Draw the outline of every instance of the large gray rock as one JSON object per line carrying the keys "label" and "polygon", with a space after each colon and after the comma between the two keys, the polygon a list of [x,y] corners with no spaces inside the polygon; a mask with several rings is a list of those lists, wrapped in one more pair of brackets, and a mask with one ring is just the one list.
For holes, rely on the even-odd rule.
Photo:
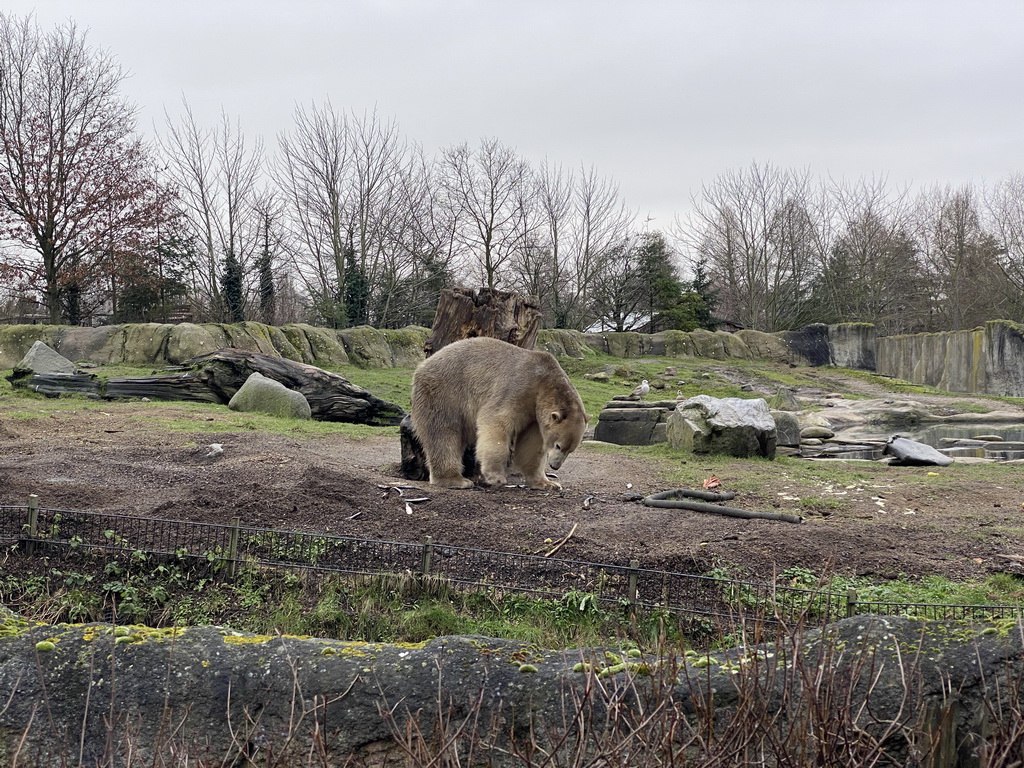
{"label": "large gray rock", "polygon": [[610,401],[600,413],[594,436],[595,440],[623,445],[645,445],[667,441],[667,422],[669,415],[676,405],[675,401],[638,402],[626,401]]}
{"label": "large gray rock", "polygon": [[[470,765],[523,766],[525,750],[545,750],[551,765],[606,764],[608,744],[633,758],[629,765],[679,764],[679,743],[664,733],[713,732],[731,723],[767,724],[773,737],[759,744],[759,764],[800,765],[800,749],[819,748],[836,757],[829,764],[851,764],[849,754],[877,754],[879,729],[894,724],[884,741],[885,765],[939,765],[913,759],[940,734],[950,754],[974,755],[1000,731],[991,713],[1021,712],[1024,666],[1020,626],[1004,620],[1003,631],[866,615],[771,641],[685,657],[631,656],[618,649],[541,650],[534,644],[475,636],[441,638],[422,644],[398,645],[242,634],[218,627],[156,629],[98,624],[49,626],[5,614],[0,635],[0,753],[23,765],[308,764],[312,753],[321,765],[406,765],[399,738],[420,732],[428,745],[443,738],[479,749]],[[447,733],[434,731],[439,721],[447,722]],[[833,740],[838,727],[847,741]],[[808,679],[823,683],[810,690]]]}
{"label": "large gray rock", "polygon": [[909,466],[920,465],[947,466],[953,463],[953,459],[949,456],[928,445],[895,435],[888,440],[882,453],[891,457],[889,463],[893,465],[905,465]]}
{"label": "large gray rock", "polygon": [[777,440],[776,426],[764,399],[716,398],[705,395],[698,395],[679,404],[669,417],[667,431],[668,441],[673,447],[698,453],[720,453],[740,457],[760,456],[774,459]]}
{"label": "large gray rock", "polygon": [[228,407],[235,411],[248,412],[257,412],[286,418],[311,419],[311,408],[305,397],[299,392],[289,389],[279,382],[264,376],[257,372],[252,372],[228,403]]}
{"label": "large gray rock", "polygon": [[777,436],[776,442],[778,446],[795,447],[800,445],[801,439],[801,430],[798,418],[793,412],[780,410],[771,410],[770,413],[775,423]]}
{"label": "large gray rock", "polygon": [[76,370],[75,364],[54,350],[42,341],[36,340],[20,362],[13,369],[18,370],[27,370],[37,374],[48,373],[73,374]]}

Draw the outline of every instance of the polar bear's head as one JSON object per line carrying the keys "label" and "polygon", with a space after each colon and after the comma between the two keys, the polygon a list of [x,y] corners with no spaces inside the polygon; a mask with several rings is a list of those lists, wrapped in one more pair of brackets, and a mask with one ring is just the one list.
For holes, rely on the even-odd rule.
{"label": "polar bear's head", "polygon": [[589,418],[581,408],[570,408],[568,409],[554,409],[547,412],[541,423],[541,431],[543,436],[546,461],[549,467],[554,470],[559,469],[566,457],[578,447],[586,429]]}

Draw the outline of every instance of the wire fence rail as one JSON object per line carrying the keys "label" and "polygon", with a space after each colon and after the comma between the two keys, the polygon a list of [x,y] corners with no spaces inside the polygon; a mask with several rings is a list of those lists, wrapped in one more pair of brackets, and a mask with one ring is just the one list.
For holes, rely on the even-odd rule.
{"label": "wire fence rail", "polygon": [[0,506],[0,545],[17,548],[26,555],[84,552],[173,557],[183,560],[199,560],[217,564],[225,578],[231,579],[245,566],[367,576],[407,574],[444,580],[461,588],[523,593],[560,598],[572,591],[591,595],[603,604],[653,609],[711,617],[735,617],[738,610],[784,621],[800,620],[824,623],[863,613],[936,619],[983,620],[1022,619],[1022,606],[906,603],[860,600],[855,590],[837,592],[641,568],[636,560],[624,566],[437,544],[427,537],[420,543],[395,542],[244,526],[237,517],[229,525],[40,507],[34,494],[24,506]]}

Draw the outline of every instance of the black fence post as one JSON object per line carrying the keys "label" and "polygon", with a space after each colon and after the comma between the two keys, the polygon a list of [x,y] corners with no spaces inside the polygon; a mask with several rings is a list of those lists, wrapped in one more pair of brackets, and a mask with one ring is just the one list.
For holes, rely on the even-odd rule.
{"label": "black fence post", "polygon": [[423,545],[421,557],[420,575],[425,577],[430,574],[433,546],[432,537],[428,535],[423,538]]}
{"label": "black fence post", "polygon": [[630,560],[627,583],[627,593],[628,609],[631,614],[635,611],[636,605],[639,599],[638,590],[638,578],[639,560]]}
{"label": "black fence post", "polygon": [[26,545],[26,553],[29,555],[34,555],[36,550],[36,540],[38,533],[39,497],[35,494],[30,494],[28,498],[28,532],[29,540]]}
{"label": "black fence post", "polygon": [[233,580],[236,575],[239,538],[240,518],[235,516],[231,522],[231,526],[229,534],[228,555],[228,577]]}

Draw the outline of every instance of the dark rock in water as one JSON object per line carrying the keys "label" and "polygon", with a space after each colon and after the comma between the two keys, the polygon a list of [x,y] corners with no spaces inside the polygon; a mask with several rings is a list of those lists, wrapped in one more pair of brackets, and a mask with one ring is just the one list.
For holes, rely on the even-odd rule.
{"label": "dark rock in water", "polygon": [[1024,450],[1024,442],[1000,440],[983,443],[982,447],[987,451],[993,450],[996,451],[1019,451]]}
{"label": "dark rock in water", "polygon": [[887,442],[882,454],[892,456],[888,464],[905,466],[918,465],[926,465],[947,466],[953,463],[953,459],[931,446],[905,438],[893,435]]}

